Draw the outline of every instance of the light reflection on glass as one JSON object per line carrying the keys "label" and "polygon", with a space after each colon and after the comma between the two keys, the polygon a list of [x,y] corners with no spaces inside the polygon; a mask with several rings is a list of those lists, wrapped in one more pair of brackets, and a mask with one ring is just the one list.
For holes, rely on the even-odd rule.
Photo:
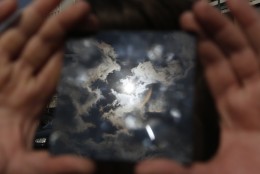
{"label": "light reflection on glass", "polygon": [[143,127],[142,121],[139,117],[132,115],[128,115],[125,119],[125,124],[128,129],[132,129],[136,130],[134,129],[139,129]]}
{"label": "light reflection on glass", "polygon": [[82,83],[86,82],[88,78],[86,74],[83,73],[79,75],[76,80],[78,83]]}
{"label": "light reflection on glass", "polygon": [[175,54],[173,53],[169,53],[166,57],[166,61],[169,62],[173,60],[175,56]]}
{"label": "light reflection on glass", "polygon": [[156,45],[150,50],[149,50],[147,54],[149,54],[146,56],[148,56],[150,60],[158,60],[162,58],[163,52],[164,50],[162,45]]}
{"label": "light reflection on glass", "polygon": [[180,119],[181,118],[181,114],[179,110],[177,109],[171,109],[170,113],[171,115],[172,116],[176,119]]}
{"label": "light reflection on glass", "polygon": [[146,130],[149,136],[152,141],[155,140],[155,136],[153,131],[150,125],[147,125],[146,128]]}

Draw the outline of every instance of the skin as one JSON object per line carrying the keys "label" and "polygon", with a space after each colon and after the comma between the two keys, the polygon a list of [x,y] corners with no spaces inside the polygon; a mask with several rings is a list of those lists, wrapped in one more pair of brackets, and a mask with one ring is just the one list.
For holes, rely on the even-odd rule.
{"label": "skin", "polygon": [[186,30],[196,32],[200,37],[198,48],[199,56],[204,67],[204,73],[216,105],[221,117],[221,142],[217,153],[214,158],[206,163],[193,165],[189,168],[185,168],[169,160],[160,159],[141,162],[136,168],[136,174],[205,174],[255,174],[260,172],[260,150],[259,146],[260,140],[260,66],[260,18],[258,13],[251,7],[246,0],[227,0],[228,5],[232,13],[236,18],[236,25],[204,1],[200,1],[195,4],[192,10],[182,15],[181,20],[182,27]]}
{"label": "skin", "polygon": [[[35,152],[32,148],[33,136],[39,120],[39,116],[55,89],[59,76],[62,64],[63,46],[66,35],[75,26],[80,22],[86,22],[88,29],[94,29],[97,25],[97,21],[90,12],[90,7],[85,2],[79,2],[61,14],[51,17],[49,15],[52,10],[60,3],[60,0],[37,0],[24,10],[22,18],[14,26],[3,33],[0,33],[0,130],[0,174],[14,174],[18,173],[22,174],[43,173],[90,173],[94,170],[94,166],[91,161],[71,156],[65,156],[53,157],[46,152]],[[16,8],[16,1],[12,0],[0,1],[0,22],[7,18]]]}

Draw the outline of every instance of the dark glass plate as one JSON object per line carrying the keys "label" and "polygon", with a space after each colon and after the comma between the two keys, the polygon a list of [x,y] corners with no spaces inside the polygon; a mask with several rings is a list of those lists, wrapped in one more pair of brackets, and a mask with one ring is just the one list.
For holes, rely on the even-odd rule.
{"label": "dark glass plate", "polygon": [[179,32],[146,32],[108,31],[99,33],[93,37],[69,41],[66,46],[66,51],[63,72],[58,91],[58,105],[56,109],[56,117],[54,121],[54,131],[51,137],[51,152],[55,154],[76,154],[103,161],[122,161],[133,162],[152,157],[165,157],[177,160],[184,163],[188,163],[192,160],[193,146],[193,102],[196,49],[195,38],[187,33]]}

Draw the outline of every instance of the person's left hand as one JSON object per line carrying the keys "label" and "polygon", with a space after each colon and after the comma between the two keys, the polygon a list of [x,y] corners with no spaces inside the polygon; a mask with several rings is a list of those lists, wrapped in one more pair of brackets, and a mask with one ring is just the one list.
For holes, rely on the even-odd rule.
{"label": "person's left hand", "polygon": [[[84,19],[90,28],[95,28],[97,23],[96,19],[90,13],[90,8],[85,2],[79,2],[74,5],[63,13],[49,17],[50,13],[60,2],[60,0],[36,0],[24,10],[21,18],[16,24],[6,31],[0,34],[0,138],[0,173],[17,173],[21,174],[42,173],[88,173],[92,172],[94,168],[91,161],[85,160],[79,158],[67,156],[53,157],[46,152],[33,152],[32,147],[34,134],[38,124],[40,114],[46,105],[50,97],[55,90],[61,69],[63,53],[63,45],[67,32]],[[16,1],[12,0],[5,0],[0,2],[0,22],[6,19],[16,8]]]}
{"label": "person's left hand", "polygon": [[194,5],[192,10],[183,14],[181,18],[182,27],[186,30],[194,32],[200,36],[198,44],[198,51],[199,57],[204,68],[204,74],[206,79],[220,117],[220,139],[219,146],[215,155],[208,161],[204,163],[198,163],[192,164],[189,168],[185,168],[169,160],[163,159],[145,161],[140,163],[136,169],[136,174],[221,174],[258,174],[260,170],[260,149],[259,145],[260,141],[260,80],[260,18],[259,14],[254,8],[250,6],[248,0],[227,0],[226,2],[232,15],[236,20],[236,24],[232,21],[206,2],[199,1]]}

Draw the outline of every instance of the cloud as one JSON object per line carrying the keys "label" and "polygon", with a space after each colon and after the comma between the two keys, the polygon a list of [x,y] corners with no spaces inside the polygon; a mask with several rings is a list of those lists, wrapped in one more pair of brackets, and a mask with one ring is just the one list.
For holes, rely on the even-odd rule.
{"label": "cloud", "polygon": [[[102,59],[98,66],[91,69],[87,70],[87,76],[89,77],[90,81],[91,82],[95,81],[99,79],[103,81],[105,81],[107,77],[109,74],[114,72],[115,71],[120,71],[121,68],[119,64],[117,64],[116,59],[116,55],[113,48],[109,45],[104,43],[95,43],[97,44],[96,46],[101,50],[102,54]],[[88,82],[87,80],[86,85],[89,85]]]}
{"label": "cloud", "polygon": [[[79,41],[73,41],[68,44],[69,48],[70,54],[65,57],[65,64],[63,69],[61,82],[59,86],[59,95],[67,95],[71,101],[71,104],[67,103],[69,105],[64,106],[63,108],[67,107],[74,108],[73,118],[72,123],[77,126],[71,127],[70,131],[77,132],[81,132],[91,127],[95,127],[92,124],[84,122],[81,117],[82,115],[86,115],[92,107],[96,105],[98,101],[102,100],[104,97],[100,89],[92,89],[91,87],[92,83],[98,80],[106,81],[107,76],[111,73],[115,71],[120,71],[120,66],[116,62],[116,55],[112,47],[104,43],[100,43],[92,40],[83,40]],[[90,63],[87,69],[84,65]],[[98,59],[98,64],[95,62],[92,61],[97,61]],[[66,62],[66,59],[70,60]],[[66,128],[68,131],[69,127]],[[73,60],[73,62],[69,61]]]}
{"label": "cloud", "polygon": [[[137,67],[131,69],[132,75],[127,76],[125,79],[118,79],[121,83],[121,88],[124,88],[124,85],[129,85],[134,86],[133,92],[129,94],[124,92],[123,90],[118,92],[112,89],[112,94],[117,98],[112,105],[117,109],[112,109],[108,112],[103,114],[103,117],[109,120],[117,127],[125,128],[125,117],[130,113],[138,111],[140,117],[144,118],[145,112],[165,112],[166,106],[164,92],[158,89],[153,91],[152,84],[159,84],[167,90],[168,87],[174,83],[175,79],[181,78],[185,74],[184,70],[180,67],[180,62],[176,60],[172,60],[166,67],[155,67],[150,61],[139,63]],[[152,92],[160,94],[155,99],[151,99]]]}
{"label": "cloud", "polygon": [[[67,106],[73,108],[73,112],[68,112],[74,116],[67,125],[71,124],[71,128],[65,128],[71,132],[62,136],[70,143],[75,144],[68,148],[74,148],[76,153],[80,153],[87,156],[94,156],[97,158],[109,158],[119,159],[124,158],[136,160],[148,155],[152,151],[158,148],[165,147],[167,152],[169,146],[176,148],[173,156],[182,158],[182,154],[186,154],[185,159],[190,153],[190,146],[182,140],[182,134],[170,123],[160,122],[155,129],[155,141],[161,138],[162,142],[151,142],[145,128],[149,124],[150,127],[154,126],[149,119],[155,117],[159,120],[167,114],[172,103],[170,97],[175,97],[172,92],[173,88],[179,79],[184,79],[194,66],[194,53],[189,49],[193,47],[187,37],[179,34],[160,38],[159,42],[164,43],[164,47],[160,44],[147,42],[145,51],[141,46],[142,53],[140,57],[122,57],[118,58],[117,51],[124,52],[124,46],[117,45],[117,50],[107,43],[86,39],[70,43],[62,79],[61,86],[59,91],[63,94],[68,96],[71,100]],[[107,134],[107,129],[103,129],[101,125],[105,121],[112,125]],[[165,137],[170,140],[163,143]],[[173,132],[170,135],[169,130]],[[147,58],[142,57],[146,55]]]}

